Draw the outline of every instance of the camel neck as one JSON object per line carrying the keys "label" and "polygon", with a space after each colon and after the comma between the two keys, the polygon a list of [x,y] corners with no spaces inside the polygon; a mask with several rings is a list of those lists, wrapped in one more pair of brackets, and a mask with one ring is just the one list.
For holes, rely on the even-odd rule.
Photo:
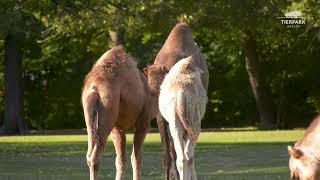
{"label": "camel neck", "polygon": [[151,107],[152,107],[151,110],[152,117],[154,117],[158,114],[159,110],[158,105],[159,92],[153,93],[155,92],[151,92],[150,99],[149,103],[147,105]]}

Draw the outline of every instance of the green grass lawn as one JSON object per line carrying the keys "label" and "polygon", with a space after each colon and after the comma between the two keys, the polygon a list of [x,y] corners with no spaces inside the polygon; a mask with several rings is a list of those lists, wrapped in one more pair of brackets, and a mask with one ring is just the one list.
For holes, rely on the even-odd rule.
{"label": "green grass lawn", "polygon": [[[292,143],[302,137],[304,131],[300,130],[293,131],[255,131],[233,132],[211,132],[201,134],[196,149],[196,168],[198,179],[237,180],[258,179],[256,180],[288,179],[288,162],[287,145]],[[87,145],[86,135],[62,135],[60,136],[28,136],[0,137],[0,180],[30,180],[57,180],[88,179],[88,171],[85,157]],[[162,151],[159,134],[153,133],[147,136],[144,146],[144,153],[142,173],[143,179],[162,179]],[[102,179],[114,179],[115,173],[115,168],[114,164],[115,154],[114,148],[109,138],[108,145],[103,157],[102,169],[100,173]],[[127,139],[128,143],[127,150],[128,169],[126,179],[131,179],[131,171],[130,157],[132,146],[132,135],[127,135]]]}

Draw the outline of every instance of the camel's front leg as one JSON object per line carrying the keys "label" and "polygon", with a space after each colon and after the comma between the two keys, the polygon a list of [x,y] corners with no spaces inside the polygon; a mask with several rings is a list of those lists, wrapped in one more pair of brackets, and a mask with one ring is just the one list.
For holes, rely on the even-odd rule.
{"label": "camel's front leg", "polygon": [[117,156],[116,159],[115,166],[116,164],[116,180],[123,180],[125,176],[126,168],[127,170],[126,152],[126,137],[124,132],[115,127],[112,131],[112,138]]}
{"label": "camel's front leg", "polygon": [[133,180],[140,180],[141,178],[141,168],[143,148],[142,146],[147,133],[149,131],[150,127],[150,125],[148,121],[147,125],[142,126],[138,126],[135,131],[134,136],[133,148],[131,158],[132,167],[133,171]]}

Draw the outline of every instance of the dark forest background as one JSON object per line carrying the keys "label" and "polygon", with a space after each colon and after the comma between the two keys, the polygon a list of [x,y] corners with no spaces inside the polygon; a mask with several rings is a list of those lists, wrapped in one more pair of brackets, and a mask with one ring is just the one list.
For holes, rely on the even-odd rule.
{"label": "dark forest background", "polygon": [[[80,98],[83,79],[97,59],[107,50],[114,45],[121,44],[137,59],[140,69],[153,62],[171,29],[178,22],[183,21],[188,23],[193,30],[193,34],[208,63],[210,75],[207,112],[203,121],[204,128],[222,127],[239,127],[254,126],[263,129],[287,129],[307,126],[320,111],[320,2],[315,0],[290,1],[286,0],[219,0],[215,1],[205,0],[200,1],[186,0],[182,1],[164,0],[143,1],[123,0],[74,0],[0,0],[0,122],[3,126],[1,132],[6,134],[17,133],[25,134],[28,129],[76,129],[85,127]],[[288,27],[282,24],[280,19],[285,13],[296,10],[302,12],[302,17],[307,23],[298,27]]]}

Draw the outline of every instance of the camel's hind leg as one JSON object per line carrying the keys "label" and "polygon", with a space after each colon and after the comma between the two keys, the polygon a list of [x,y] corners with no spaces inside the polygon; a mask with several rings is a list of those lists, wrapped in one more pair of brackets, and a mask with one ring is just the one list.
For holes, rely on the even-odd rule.
{"label": "camel's hind leg", "polygon": [[94,145],[92,153],[88,162],[89,167],[90,171],[90,180],[96,180],[98,179],[98,175],[101,165],[102,157],[105,147],[106,143],[106,139],[109,134],[110,134],[111,130],[109,129],[103,132],[99,133],[99,142],[96,142]]}
{"label": "camel's hind leg", "polygon": [[126,139],[125,132],[121,131],[117,128],[115,126],[112,131],[112,138],[115,148],[117,156],[116,159],[116,164],[115,162],[117,172],[116,175],[116,180],[120,180],[124,179],[127,166],[126,155]]}
{"label": "camel's hind leg", "polygon": [[93,150],[94,144],[94,134],[96,131],[96,126],[95,122],[97,119],[97,113],[99,109],[99,105],[98,102],[100,102],[100,98],[98,94],[94,92],[85,97],[84,95],[82,98],[85,120],[87,129],[88,141],[88,148],[86,156],[86,158],[89,166],[90,155],[91,156]]}
{"label": "camel's hind leg", "polygon": [[187,171],[191,173],[191,179],[193,180],[197,180],[197,178],[195,170],[195,165],[194,167],[195,161],[194,156],[195,148],[195,144],[193,143],[190,135],[187,135],[186,140],[186,142],[184,152],[186,159],[187,169],[188,167]]}
{"label": "camel's hind leg", "polygon": [[171,164],[170,175],[171,173],[171,179],[179,180],[179,174],[177,169],[176,162],[177,156],[175,151],[173,139],[170,132],[169,126],[168,125],[167,129],[169,137],[170,147]]}
{"label": "camel's hind leg", "polygon": [[111,109],[106,110],[101,106],[99,111],[98,126],[97,132],[94,138],[94,140],[92,152],[89,158],[88,163],[90,171],[90,180],[97,180],[98,178],[98,174],[100,169],[102,158],[106,144],[106,140],[110,133],[113,127],[113,122],[115,121],[117,114],[117,112],[115,112]]}
{"label": "camel's hind leg", "polygon": [[170,142],[168,128],[168,124],[165,120],[160,113],[157,116],[157,123],[160,134],[162,146],[163,152],[163,159],[162,159],[164,171],[164,179],[166,180],[170,180],[170,171],[172,160],[170,156]]}
{"label": "camel's hind leg", "polygon": [[149,132],[150,128],[150,124],[149,120],[146,119],[145,121],[140,121],[143,122],[141,125],[137,125],[136,128],[134,135],[133,150],[132,149],[131,160],[133,172],[133,180],[140,180],[141,178],[141,168],[142,160],[143,148],[142,150],[143,143],[145,139],[147,132]]}
{"label": "camel's hind leg", "polygon": [[[157,123],[160,134],[163,152],[163,158],[162,158],[164,173],[164,180],[169,180],[173,178],[174,179],[179,179],[179,177],[177,169],[175,163],[176,158],[176,154],[174,148],[173,140],[170,133],[168,124],[161,114],[159,113],[157,116]],[[169,177],[172,176],[172,178]]]}
{"label": "camel's hind leg", "polygon": [[179,174],[180,180],[190,180],[191,178],[191,172],[188,171],[186,162],[187,164],[186,158],[184,152],[185,143],[183,137],[184,134],[186,133],[183,126],[179,120],[174,119],[172,120],[168,120],[170,121],[169,124],[170,131],[173,139],[175,149],[177,158],[176,160],[176,164]]}
{"label": "camel's hind leg", "polygon": [[92,129],[88,128],[89,126],[88,124],[87,126],[88,146],[86,157],[86,159],[89,167],[90,161],[90,157],[92,153],[94,145],[94,140],[93,136],[94,137]]}
{"label": "camel's hind leg", "polygon": [[191,170],[190,169],[192,180],[197,180],[197,177],[195,169],[195,159],[192,159],[191,163],[189,160],[190,165],[189,163],[189,165]]}

